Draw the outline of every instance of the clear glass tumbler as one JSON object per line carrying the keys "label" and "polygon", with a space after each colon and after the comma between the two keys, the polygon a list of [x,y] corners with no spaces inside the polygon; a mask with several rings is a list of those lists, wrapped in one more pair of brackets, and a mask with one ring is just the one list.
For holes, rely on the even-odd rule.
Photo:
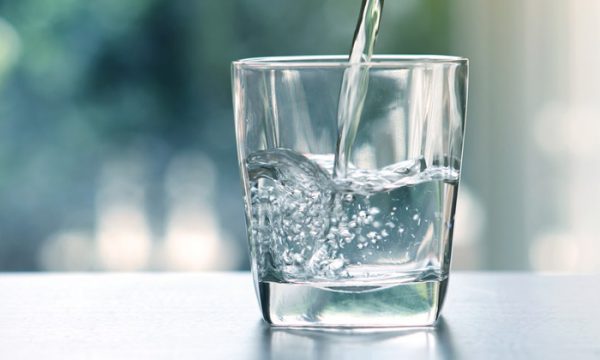
{"label": "clear glass tumbler", "polygon": [[427,326],[435,324],[445,296],[449,273],[454,216],[461,164],[467,93],[468,59],[440,56],[379,56],[361,66],[368,79],[368,88],[352,141],[340,158],[348,159],[344,175],[335,172],[340,130],[338,118],[342,80],[351,67],[343,56],[308,57],[255,58],[233,62],[232,69],[237,147],[243,182],[252,273],[264,320],[273,325],[292,327],[382,327]]}

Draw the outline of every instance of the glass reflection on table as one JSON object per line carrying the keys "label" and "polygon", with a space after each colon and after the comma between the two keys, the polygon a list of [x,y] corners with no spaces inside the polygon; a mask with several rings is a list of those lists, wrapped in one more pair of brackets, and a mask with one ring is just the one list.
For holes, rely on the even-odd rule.
{"label": "glass reflection on table", "polygon": [[286,329],[270,327],[263,322],[259,323],[259,330],[262,335],[261,344],[256,358],[269,359],[279,359],[312,358],[317,359],[334,358],[338,359],[351,358],[379,359],[387,357],[413,359],[455,359],[450,328],[442,318],[435,327],[427,328],[381,330],[320,330]]}

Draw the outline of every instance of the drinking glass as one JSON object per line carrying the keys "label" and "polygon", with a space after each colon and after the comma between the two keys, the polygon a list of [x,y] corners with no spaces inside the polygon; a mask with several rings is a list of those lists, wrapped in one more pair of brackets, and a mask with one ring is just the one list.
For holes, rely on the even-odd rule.
{"label": "drinking glass", "polygon": [[[244,59],[232,63],[233,93],[237,147],[243,185],[252,275],[264,321],[276,326],[320,328],[431,326],[438,319],[448,284],[454,217],[461,166],[467,95],[468,59],[447,56],[375,56],[371,61],[351,66],[343,56],[279,57]],[[358,121],[348,125],[338,116],[342,81],[358,65],[367,80],[355,85],[366,87],[365,100],[355,107]],[[350,145],[340,152],[340,133],[346,133]],[[348,160],[343,174],[335,170],[340,159]]]}

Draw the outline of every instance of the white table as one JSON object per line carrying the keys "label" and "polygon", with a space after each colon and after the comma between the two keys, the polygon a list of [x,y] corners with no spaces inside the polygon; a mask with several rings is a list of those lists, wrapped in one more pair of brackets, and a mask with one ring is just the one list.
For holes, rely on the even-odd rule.
{"label": "white table", "polygon": [[519,273],[453,273],[442,320],[436,329],[395,331],[370,334],[343,334],[323,332],[271,329],[262,323],[249,274],[243,273],[181,274],[142,273],[138,274],[0,274],[0,359],[296,359],[499,359],[600,359],[600,276],[538,275]]}

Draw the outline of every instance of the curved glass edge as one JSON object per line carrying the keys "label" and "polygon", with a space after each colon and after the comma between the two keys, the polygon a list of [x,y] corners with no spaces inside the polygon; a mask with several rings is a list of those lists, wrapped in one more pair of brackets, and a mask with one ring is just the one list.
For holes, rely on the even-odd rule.
{"label": "curved glass edge", "polygon": [[[319,56],[288,56],[266,57],[256,57],[237,60],[232,62],[232,67],[251,68],[335,68],[343,68],[351,66],[346,55],[331,55]],[[469,60],[465,57],[441,55],[374,55],[371,61],[361,63],[360,66],[384,68],[398,66],[407,66],[439,64],[445,64],[468,65]]]}

